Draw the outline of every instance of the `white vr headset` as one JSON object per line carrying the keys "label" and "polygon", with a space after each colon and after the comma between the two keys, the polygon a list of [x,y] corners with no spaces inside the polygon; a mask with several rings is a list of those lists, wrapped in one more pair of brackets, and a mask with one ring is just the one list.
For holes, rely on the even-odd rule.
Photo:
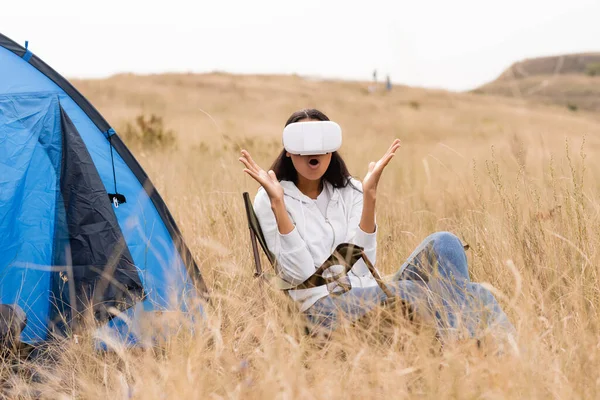
{"label": "white vr headset", "polygon": [[286,151],[295,155],[317,155],[331,153],[338,150],[342,144],[342,134],[341,127],[336,123],[332,121],[309,121],[305,122],[298,122],[289,124],[284,128],[283,135],[283,144]]}

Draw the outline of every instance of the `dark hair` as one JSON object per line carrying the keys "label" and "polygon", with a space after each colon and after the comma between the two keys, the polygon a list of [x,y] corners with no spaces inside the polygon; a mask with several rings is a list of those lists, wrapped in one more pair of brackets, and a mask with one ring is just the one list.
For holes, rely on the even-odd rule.
{"label": "dark hair", "polygon": [[[342,188],[347,186],[350,181],[351,176],[344,161],[337,151],[332,153],[331,161],[325,173],[322,178],[331,184],[334,188]],[[271,170],[273,170],[279,180],[286,180],[291,181],[297,184],[298,179],[298,175],[290,157],[286,157],[286,150],[283,149],[271,166]],[[292,114],[288,119],[285,126],[305,119],[321,121],[329,121],[328,117],[320,111],[315,109],[303,109]]]}

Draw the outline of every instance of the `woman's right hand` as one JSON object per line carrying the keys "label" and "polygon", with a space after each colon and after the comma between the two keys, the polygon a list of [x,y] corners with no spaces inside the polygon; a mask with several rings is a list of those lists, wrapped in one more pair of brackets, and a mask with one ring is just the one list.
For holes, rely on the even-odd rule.
{"label": "woman's right hand", "polygon": [[265,189],[272,203],[275,201],[283,201],[284,193],[283,188],[275,175],[274,171],[270,170],[267,172],[259,166],[252,158],[249,152],[243,149],[241,152],[242,155],[239,159],[245,166],[244,172],[251,176],[255,180]]}

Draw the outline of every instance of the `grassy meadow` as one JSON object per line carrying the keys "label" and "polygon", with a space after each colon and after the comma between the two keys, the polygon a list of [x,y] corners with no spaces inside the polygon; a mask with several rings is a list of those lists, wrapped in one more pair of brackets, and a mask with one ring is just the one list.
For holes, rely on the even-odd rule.
{"label": "grassy meadow", "polygon": [[[65,344],[50,366],[33,366],[36,379],[2,365],[6,398],[165,399],[353,399],[372,398],[549,399],[600,398],[600,162],[600,117],[524,100],[395,86],[392,92],[367,93],[367,83],[316,80],[293,76],[237,76],[219,73],[202,75],[184,74],[146,76],[120,75],[103,80],[73,81],[119,133],[139,115],[159,115],[177,139],[173,148],[148,147],[131,140],[129,144],[174,215],[211,291],[212,304],[193,337],[185,327],[155,350],[103,354],[92,351],[87,337]],[[426,329],[416,329],[400,315],[386,316],[393,322],[373,323],[340,330],[327,342],[303,334],[303,321],[284,296],[254,281],[252,258],[241,192],[255,193],[258,185],[242,173],[238,150],[245,147],[265,169],[281,149],[280,133],[289,114],[306,106],[320,109],[344,128],[344,142],[341,152],[354,176],[363,177],[369,161],[378,159],[397,136],[404,144],[384,173],[378,197],[378,268],[385,274],[392,274],[424,237],[437,230],[450,230],[471,246],[467,252],[472,280],[488,284],[518,330],[518,338],[500,356],[485,346],[479,350],[472,342],[450,343],[442,351]]]}

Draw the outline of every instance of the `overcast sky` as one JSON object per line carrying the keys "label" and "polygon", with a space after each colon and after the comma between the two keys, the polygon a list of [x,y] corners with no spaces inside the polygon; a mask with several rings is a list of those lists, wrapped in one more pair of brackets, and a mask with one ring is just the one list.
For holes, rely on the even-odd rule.
{"label": "overcast sky", "polygon": [[238,73],[293,73],[335,78],[368,80],[376,67],[381,78],[389,73],[394,82],[416,86],[467,90],[494,79],[513,62],[524,58],[573,52],[600,51],[600,0],[372,0],[356,2],[349,0],[221,0],[199,1],[167,0],[108,0],[98,1],[76,0],[0,0],[0,32],[22,44],[29,39],[30,49],[62,74],[69,77],[101,77],[120,72],[155,73],[169,71],[204,72],[216,70]]}

